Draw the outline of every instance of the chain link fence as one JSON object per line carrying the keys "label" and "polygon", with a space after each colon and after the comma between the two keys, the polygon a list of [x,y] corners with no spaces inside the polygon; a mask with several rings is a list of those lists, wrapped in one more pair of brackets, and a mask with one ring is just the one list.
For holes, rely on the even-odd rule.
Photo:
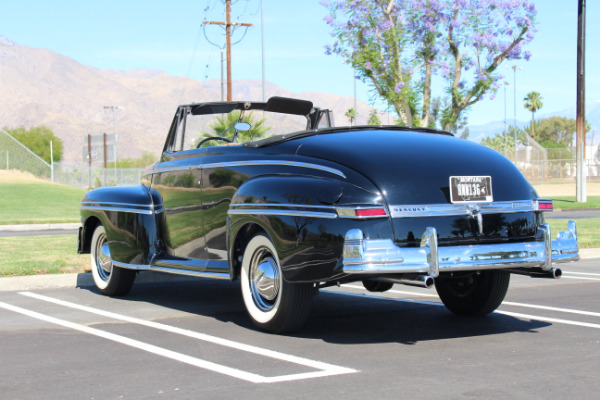
{"label": "chain link fence", "polygon": [[[0,128],[0,169],[14,169],[27,172],[45,179],[51,179],[55,182],[70,186],[82,188],[93,188],[103,186],[112,186],[135,185],[140,184],[143,174],[143,168],[135,168],[119,169],[82,166],[64,163],[55,163],[51,166],[24,146],[5,131]],[[553,181],[574,181],[576,176],[576,169],[575,150],[571,148],[544,148],[536,142],[529,138],[528,144],[519,146],[515,149],[500,149],[500,151],[516,165],[529,181],[536,183],[547,183]],[[598,146],[586,146],[586,159],[584,168],[588,182],[600,181],[600,155],[598,151]]]}
{"label": "chain link fence", "polygon": [[0,128],[0,169],[4,169],[8,170],[13,169],[28,172],[40,178],[51,178],[51,165],[47,163],[4,130]]}
{"label": "chain link fence", "polygon": [[143,172],[142,168],[115,169],[81,166],[63,163],[48,164],[4,130],[0,128],[0,169],[12,170],[12,169],[30,173],[34,176],[70,186],[82,188],[90,188],[104,186],[136,185],[140,183]]}
{"label": "chain link fence", "polygon": [[[528,180],[535,183],[547,183],[553,181],[574,181],[576,176],[576,152],[574,148],[545,148],[540,145],[534,140],[528,137],[527,144],[520,144],[517,148],[505,149],[495,149],[505,155],[508,159],[512,161]],[[586,147],[586,158],[584,164],[585,177],[589,181],[596,181],[600,180],[600,154],[597,146],[590,145]]]}
{"label": "chain link fence", "polygon": [[140,183],[143,175],[143,169],[139,168],[115,169],[80,166],[62,163],[54,163],[54,182],[81,188],[93,188],[103,186],[115,186],[136,185]]}

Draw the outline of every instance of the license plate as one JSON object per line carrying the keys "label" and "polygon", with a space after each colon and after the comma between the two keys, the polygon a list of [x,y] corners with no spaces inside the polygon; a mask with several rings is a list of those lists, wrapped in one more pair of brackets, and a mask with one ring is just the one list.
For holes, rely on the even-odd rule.
{"label": "license plate", "polygon": [[494,201],[493,200],[491,178],[490,176],[450,176],[450,198],[452,203],[490,202]]}

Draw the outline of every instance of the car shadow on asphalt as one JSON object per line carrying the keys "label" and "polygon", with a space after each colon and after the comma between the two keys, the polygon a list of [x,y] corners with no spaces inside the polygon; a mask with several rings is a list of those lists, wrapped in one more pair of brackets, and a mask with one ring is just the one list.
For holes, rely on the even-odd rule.
{"label": "car shadow on asphalt", "polygon": [[[330,291],[322,291],[314,297],[310,316],[302,329],[287,336],[308,339],[313,339],[338,344],[400,343],[410,345],[422,342],[447,339],[477,337],[515,332],[534,333],[553,324],[543,321],[519,319],[514,317],[497,313],[482,317],[467,317],[455,315],[438,303],[385,298],[378,296],[349,295]],[[117,299],[123,302],[144,302],[236,325],[245,329],[258,330],[252,325],[244,307],[239,283],[219,280],[189,278],[171,282],[135,284],[129,295]],[[89,291],[98,292],[94,287],[83,287]]]}

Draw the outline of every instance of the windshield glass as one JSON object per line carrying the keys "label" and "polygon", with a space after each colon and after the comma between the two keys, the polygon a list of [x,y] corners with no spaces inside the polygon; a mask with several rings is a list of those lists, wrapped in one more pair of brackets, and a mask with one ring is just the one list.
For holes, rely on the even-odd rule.
{"label": "windshield glass", "polygon": [[[286,114],[257,110],[234,110],[228,113],[195,115],[189,112],[179,116],[176,137],[171,147],[171,151],[180,151],[203,147],[228,145],[234,143],[241,144],[264,139],[275,135],[306,130],[308,121],[306,116]],[[241,122],[248,124],[237,124]]]}

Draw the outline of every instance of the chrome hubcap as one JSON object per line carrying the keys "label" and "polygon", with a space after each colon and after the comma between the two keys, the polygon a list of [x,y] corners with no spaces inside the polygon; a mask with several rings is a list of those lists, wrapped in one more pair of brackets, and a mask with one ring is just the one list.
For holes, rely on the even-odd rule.
{"label": "chrome hubcap", "polygon": [[106,236],[101,236],[98,240],[96,248],[96,263],[97,271],[102,280],[107,280],[112,272],[112,261],[108,244]]}
{"label": "chrome hubcap", "polygon": [[280,284],[279,269],[275,260],[267,249],[260,249],[255,254],[252,261],[250,272],[250,283],[252,295],[255,303],[262,311],[267,311],[273,308],[278,296],[280,288]]}

